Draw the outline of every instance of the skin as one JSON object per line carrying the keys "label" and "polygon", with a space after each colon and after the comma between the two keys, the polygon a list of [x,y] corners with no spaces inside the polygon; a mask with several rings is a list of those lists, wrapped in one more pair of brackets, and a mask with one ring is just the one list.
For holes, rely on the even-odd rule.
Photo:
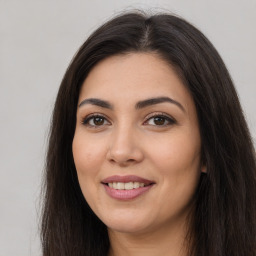
{"label": "skin", "polygon": [[[77,113],[77,121],[73,144],[73,154],[79,181],[84,196],[94,213],[107,225],[111,246],[109,255],[155,255],[187,255],[183,248],[187,227],[186,221],[191,209],[192,202],[202,169],[201,162],[201,142],[197,114],[192,97],[171,66],[154,53],[130,53],[110,57],[97,64],[91,71],[82,86],[79,97]],[[111,198],[106,192],[101,180],[113,175],[136,175],[156,182],[149,190],[135,199],[123,201]],[[136,108],[136,103],[147,99],[164,96],[174,100],[178,103],[165,102]],[[94,105],[89,102],[81,104],[85,99],[96,98],[111,103],[111,109]],[[88,121],[88,116],[95,114],[102,116],[98,120],[92,117]],[[155,119],[152,115],[160,117]],[[160,116],[164,114],[167,118]]]}

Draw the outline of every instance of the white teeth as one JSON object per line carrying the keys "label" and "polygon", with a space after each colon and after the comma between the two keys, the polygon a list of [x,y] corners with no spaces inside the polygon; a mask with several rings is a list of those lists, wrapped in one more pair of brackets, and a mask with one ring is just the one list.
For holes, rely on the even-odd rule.
{"label": "white teeth", "polygon": [[140,187],[140,183],[138,182],[134,182],[134,186],[133,184],[134,188],[139,188]]}
{"label": "white teeth", "polygon": [[125,188],[125,184],[120,182],[117,182],[117,189],[124,189]]}
{"label": "white teeth", "polygon": [[144,187],[145,185],[144,183],[136,182],[129,182],[125,183],[121,182],[114,182],[112,183],[108,183],[108,186],[115,189],[120,190],[125,190],[123,189],[128,190],[135,189],[140,187]]}
{"label": "white teeth", "polygon": [[124,186],[126,190],[134,189],[133,188],[133,182],[127,182],[129,183],[124,183]]}

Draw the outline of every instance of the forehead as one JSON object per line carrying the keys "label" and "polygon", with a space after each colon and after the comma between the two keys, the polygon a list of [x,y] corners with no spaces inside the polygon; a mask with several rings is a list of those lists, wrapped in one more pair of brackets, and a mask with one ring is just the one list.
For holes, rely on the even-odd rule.
{"label": "forehead", "polygon": [[178,100],[182,101],[184,105],[194,104],[189,92],[180,79],[171,65],[154,53],[130,53],[128,54],[118,55],[109,57],[98,63],[89,73],[82,86],[80,94],[80,99],[94,97],[106,99],[113,101],[119,101],[122,103],[141,100],[145,98],[165,96],[169,96]]}

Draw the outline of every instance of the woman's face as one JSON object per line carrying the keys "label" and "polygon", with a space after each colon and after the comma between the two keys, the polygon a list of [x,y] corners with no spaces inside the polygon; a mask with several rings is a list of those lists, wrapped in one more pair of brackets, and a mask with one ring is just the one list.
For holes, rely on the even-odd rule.
{"label": "woman's face", "polygon": [[102,61],[92,69],[82,86],[78,103],[76,128],[73,143],[73,154],[79,181],[83,195],[93,211],[111,230],[126,232],[151,232],[162,227],[170,227],[184,222],[189,210],[199,179],[201,171],[200,155],[201,143],[196,110],[192,97],[170,65],[153,53],[131,53],[129,54],[110,57]]}

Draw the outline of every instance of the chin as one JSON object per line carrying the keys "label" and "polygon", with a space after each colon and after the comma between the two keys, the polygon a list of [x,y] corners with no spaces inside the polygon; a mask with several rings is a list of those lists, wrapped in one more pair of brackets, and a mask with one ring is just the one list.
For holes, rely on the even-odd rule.
{"label": "chin", "polygon": [[102,219],[102,220],[108,228],[110,230],[111,230],[123,233],[138,233],[142,232],[147,229],[147,228],[150,224],[144,221],[149,219],[148,218],[136,215],[131,215],[129,216],[119,213],[117,217],[116,213],[115,215],[108,216],[110,217],[106,219],[107,218]]}
{"label": "chin", "polygon": [[123,233],[133,233],[131,234],[139,233],[143,232],[145,229],[145,223],[135,223],[127,222],[127,220],[125,224],[125,222],[119,222],[113,223],[109,225],[107,225],[107,228],[112,231]]}

